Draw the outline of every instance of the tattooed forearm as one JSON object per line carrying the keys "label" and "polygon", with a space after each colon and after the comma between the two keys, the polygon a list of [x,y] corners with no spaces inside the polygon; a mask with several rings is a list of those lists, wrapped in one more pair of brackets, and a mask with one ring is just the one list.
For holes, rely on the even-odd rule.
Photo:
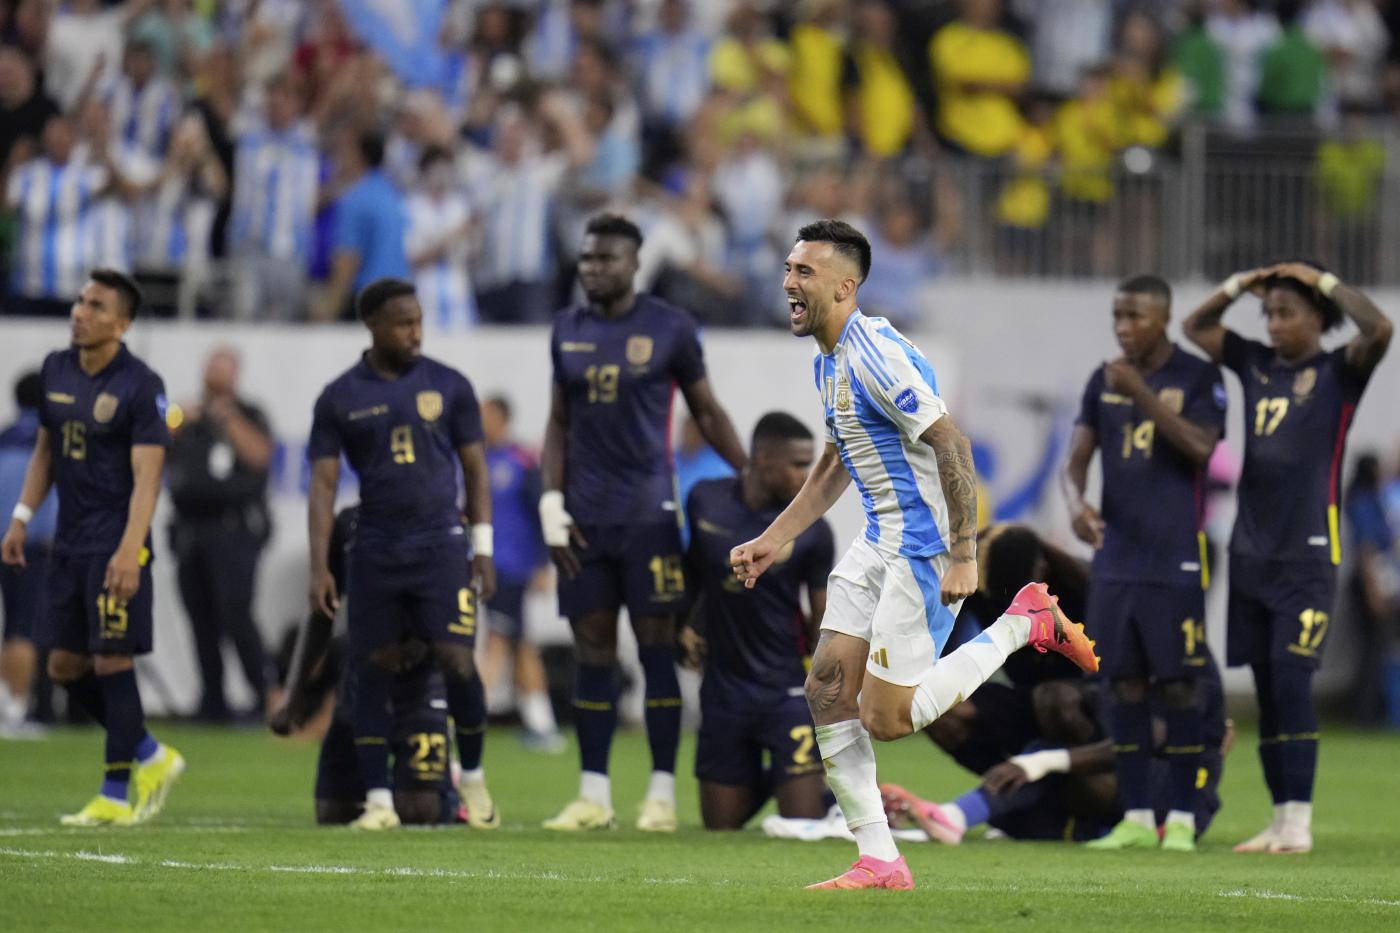
{"label": "tattooed forearm", "polygon": [[954,561],[976,560],[977,505],[977,485],[970,444],[966,437],[958,432],[950,445],[938,444],[935,448],[940,480],[949,512],[949,552]]}

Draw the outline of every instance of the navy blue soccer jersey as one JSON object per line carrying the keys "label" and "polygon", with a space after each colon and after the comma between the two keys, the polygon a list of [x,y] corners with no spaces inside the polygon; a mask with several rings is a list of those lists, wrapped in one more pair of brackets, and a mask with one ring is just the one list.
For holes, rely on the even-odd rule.
{"label": "navy blue soccer jersey", "polygon": [[483,440],[478,402],[471,383],[460,372],[424,356],[393,380],[382,377],[363,359],[325,387],[316,403],[307,456],[312,460],[344,454],[360,481],[360,505],[356,541],[390,541],[403,544],[429,543],[443,536],[462,534],[458,500],[460,468],[459,447]]}
{"label": "navy blue soccer jersey", "polygon": [[702,598],[708,650],[706,678],[717,675],[730,683],[784,691],[801,687],[805,679],[804,659],[816,647],[809,644],[799,591],[804,584],[811,591],[824,590],[834,561],[834,537],[828,522],[819,520],[780,553],[774,565],[748,590],[735,578],[729,557],[732,548],[761,534],[782,510],[776,507],[753,511],[743,503],[739,478],[726,478],[699,482],[692,490],[686,508],[692,535],[687,561]]}
{"label": "navy blue soccer jersey", "polygon": [[645,524],[677,518],[669,444],[674,390],[692,385],[706,375],[696,326],[687,313],[653,296],[639,295],[632,310],[618,319],[607,319],[581,304],[564,310],[556,318],[551,339],[554,379],[566,396],[568,408],[566,506],[575,521],[584,524]]}
{"label": "navy blue soccer jersey", "polygon": [[58,554],[101,554],[115,552],[125,530],[134,480],[131,464],[131,448],[140,445],[169,446],[170,437],[166,421],[167,403],[162,379],[123,344],[114,359],[100,372],[89,376],[81,367],[76,347],[48,354],[41,368],[44,396],[41,408],[41,423],[49,432],[54,481],[59,500],[58,524],[53,546]]}
{"label": "navy blue soccer jersey", "polygon": [[1231,552],[1263,559],[1286,561],[1327,561],[1339,565],[1341,558],[1338,506],[1345,440],[1369,375],[1346,364],[1344,347],[1295,364],[1284,363],[1271,347],[1226,331],[1222,360],[1240,377],[1244,395],[1245,458],[1238,489],[1238,510],[1230,547]]}
{"label": "navy blue soccer jersey", "polygon": [[[1095,579],[1174,584],[1200,583],[1205,579],[1203,521],[1205,471],[1157,434],[1156,425],[1127,397],[1107,390],[1102,366],[1090,376],[1083,398],[1078,422],[1096,432],[1103,479],[1101,514],[1106,525],[1103,546],[1095,554],[1092,570]],[[1165,365],[1143,378],[1162,402],[1194,424],[1223,432],[1227,398],[1219,368],[1175,346]]]}

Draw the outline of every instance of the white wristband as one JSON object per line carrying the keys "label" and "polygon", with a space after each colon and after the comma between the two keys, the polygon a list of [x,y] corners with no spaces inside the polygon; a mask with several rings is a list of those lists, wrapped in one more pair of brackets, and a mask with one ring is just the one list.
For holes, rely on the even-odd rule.
{"label": "white wristband", "polygon": [[11,518],[26,526],[33,519],[33,509],[21,502],[17,502],[12,511]]}
{"label": "white wristband", "polygon": [[1325,272],[1319,277],[1318,284],[1318,290],[1326,297],[1331,298],[1333,291],[1340,283],[1339,277],[1330,272]]}
{"label": "white wristband", "polygon": [[1237,272],[1225,280],[1221,287],[1222,291],[1232,300],[1237,299],[1242,290],[1241,281],[1241,277]]}
{"label": "white wristband", "polygon": [[1070,761],[1068,749],[1057,748],[1016,755],[1010,758],[1009,762],[1018,766],[1026,773],[1030,782],[1037,782],[1050,773],[1063,773],[1069,771]]}
{"label": "white wristband", "polygon": [[494,533],[493,525],[486,523],[476,523],[471,526],[471,542],[473,555],[477,557],[493,557]]}
{"label": "white wristband", "polygon": [[539,503],[539,512],[542,534],[545,544],[550,547],[566,547],[570,544],[569,528],[574,522],[564,506],[564,493],[559,490],[547,490],[541,496]]}

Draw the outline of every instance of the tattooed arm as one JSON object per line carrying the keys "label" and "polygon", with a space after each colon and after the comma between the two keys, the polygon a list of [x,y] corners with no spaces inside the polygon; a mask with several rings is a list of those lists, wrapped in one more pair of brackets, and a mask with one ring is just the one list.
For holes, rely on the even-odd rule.
{"label": "tattooed arm", "polygon": [[934,449],[941,483],[948,510],[949,537],[947,549],[952,561],[952,566],[941,582],[942,598],[945,605],[956,602],[972,594],[977,588],[976,537],[977,527],[977,486],[970,442],[957,426],[950,415],[945,414],[924,431],[920,438]]}

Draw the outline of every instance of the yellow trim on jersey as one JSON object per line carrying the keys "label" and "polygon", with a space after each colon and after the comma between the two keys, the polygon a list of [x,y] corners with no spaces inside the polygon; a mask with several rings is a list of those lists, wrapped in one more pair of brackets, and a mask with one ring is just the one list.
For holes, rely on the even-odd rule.
{"label": "yellow trim on jersey", "polygon": [[1335,565],[1341,565],[1341,545],[1339,533],[1339,511],[1337,505],[1331,504],[1328,508],[1328,530],[1331,552],[1331,562]]}
{"label": "yellow trim on jersey", "polygon": [[1203,590],[1208,590],[1210,582],[1210,573],[1208,561],[1208,544],[1207,537],[1204,531],[1198,531],[1197,537],[1198,541],[1199,561],[1201,569],[1201,586]]}

